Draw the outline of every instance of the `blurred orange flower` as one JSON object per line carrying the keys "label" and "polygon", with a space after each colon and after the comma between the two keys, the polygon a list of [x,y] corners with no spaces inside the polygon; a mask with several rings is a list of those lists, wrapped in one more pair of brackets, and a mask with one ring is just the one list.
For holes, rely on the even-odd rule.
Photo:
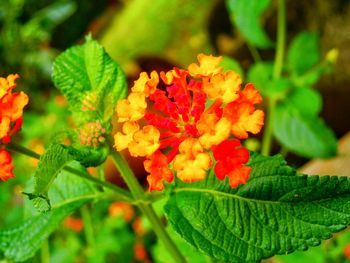
{"label": "blurred orange flower", "polygon": [[12,164],[12,160],[11,156],[7,151],[0,149],[0,178],[5,181],[9,179],[10,178],[14,177],[13,173],[12,172],[14,168],[14,167]]}
{"label": "blurred orange flower", "polygon": [[82,219],[81,218],[77,218],[70,216],[64,220],[64,227],[68,229],[73,230],[75,232],[81,232],[84,226],[84,223]]}
{"label": "blurred orange flower", "polygon": [[[241,86],[242,80],[236,72],[230,71],[223,73],[223,69],[218,66],[222,58],[200,54],[198,57],[199,65],[192,63],[187,70],[176,68],[167,72],[162,72],[158,75],[156,71],[151,72],[150,78],[145,71],[141,73],[140,78],[136,80],[127,99],[118,102],[116,109],[119,122],[123,123],[123,130],[115,135],[115,147],[119,152],[127,148],[133,157],[146,157],[144,164],[146,171],[150,173],[147,179],[150,191],[164,189],[163,181],[170,182],[174,179],[173,170],[179,179],[185,182],[192,182],[204,179],[213,162],[212,158],[209,152],[215,148],[214,158],[216,162],[215,170],[217,178],[222,179],[228,175],[231,187],[237,187],[240,183],[245,183],[249,176],[250,168],[244,166],[249,159],[249,152],[242,147],[237,139],[246,139],[249,133],[257,134],[261,129],[264,122],[264,111],[255,108],[255,104],[261,103],[262,98],[252,84],[247,84],[243,90]],[[221,158],[226,152],[225,145],[234,144],[234,148],[229,153],[229,159]],[[166,87],[165,91],[158,88],[160,78]],[[244,158],[240,155],[244,152]]]}
{"label": "blurred orange flower", "polygon": [[109,214],[111,217],[115,217],[122,216],[126,222],[130,222],[134,216],[135,212],[134,213],[134,208],[130,204],[122,202],[113,202],[109,207],[108,212],[109,210]]}
{"label": "blurred orange flower", "polygon": [[11,155],[3,149],[3,144],[8,144],[11,140],[11,136],[15,133],[21,129],[22,123],[23,108],[28,102],[28,98],[26,94],[22,92],[13,93],[12,90],[16,87],[15,80],[20,76],[17,74],[12,74],[5,78],[0,77],[0,179],[5,180],[5,181],[14,176],[12,172],[13,168]]}

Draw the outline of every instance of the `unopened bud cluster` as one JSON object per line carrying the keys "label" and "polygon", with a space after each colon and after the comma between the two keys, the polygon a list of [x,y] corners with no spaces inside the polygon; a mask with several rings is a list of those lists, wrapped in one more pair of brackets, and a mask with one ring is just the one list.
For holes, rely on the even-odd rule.
{"label": "unopened bud cluster", "polygon": [[106,130],[102,125],[100,121],[96,121],[94,122],[90,122],[84,125],[80,130],[79,135],[80,144],[92,147],[98,147],[101,143],[105,142],[105,136]]}

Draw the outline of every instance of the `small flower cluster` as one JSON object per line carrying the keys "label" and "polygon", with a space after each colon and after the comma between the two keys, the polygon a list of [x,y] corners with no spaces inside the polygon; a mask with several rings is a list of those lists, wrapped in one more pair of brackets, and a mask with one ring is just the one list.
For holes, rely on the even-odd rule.
{"label": "small flower cluster", "polygon": [[28,102],[28,98],[26,94],[22,92],[18,92],[14,93],[11,91],[16,87],[15,80],[20,76],[17,74],[12,74],[5,78],[0,77],[0,179],[5,180],[14,177],[13,172],[12,174],[13,168],[11,155],[4,149],[4,145],[9,143],[13,134],[20,130],[22,123],[23,108]]}
{"label": "small flower cluster", "polygon": [[149,76],[144,71],[135,82],[128,97],[118,102],[116,109],[118,121],[122,123],[122,131],[115,134],[115,147],[119,152],[127,148],[133,157],[146,157],[144,164],[145,170],[150,173],[147,178],[149,185],[150,191],[164,189],[163,181],[170,182],[174,179],[174,170],[178,178],[185,182],[193,182],[205,178],[214,160],[215,164],[214,170],[217,177],[221,180],[228,176],[231,187],[235,187],[247,181],[251,168],[244,165],[249,161],[249,151],[241,146],[239,139],[246,139],[249,133],[257,134],[263,126],[264,115],[263,111],[256,109],[254,105],[261,103],[262,98],[252,84],[247,84],[242,91],[241,86],[242,81],[239,75],[233,71],[223,72],[222,68],[218,67],[222,57],[207,56],[200,53],[198,57],[199,64],[190,64],[187,70],[176,68],[167,72],[158,73],[154,70]]}
{"label": "small flower cluster", "polygon": [[106,140],[105,137],[106,129],[104,128],[99,120],[96,120],[98,121],[86,123],[79,131],[79,139],[81,144],[84,145],[92,147],[97,147]]}

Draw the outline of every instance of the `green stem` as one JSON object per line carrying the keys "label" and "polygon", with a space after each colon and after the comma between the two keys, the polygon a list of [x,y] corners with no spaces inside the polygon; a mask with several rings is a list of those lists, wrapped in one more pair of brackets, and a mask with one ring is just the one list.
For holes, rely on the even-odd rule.
{"label": "green stem", "polygon": [[150,222],[152,226],[154,231],[158,237],[164,244],[167,250],[173,257],[175,261],[181,263],[181,262],[185,263],[186,259],[182,255],[178,249],[175,244],[166,231],[160,220],[156,214],[151,204],[148,203],[147,197],[143,189],[137,180],[133,172],[129,166],[127,162],[120,153],[116,152],[112,152],[112,157],[114,162],[117,167],[135,199],[139,201],[137,204],[143,214],[147,217]]}
{"label": "green stem", "polygon": [[[278,79],[281,77],[282,73],[284,57],[285,50],[286,32],[286,19],[285,0],[278,0],[278,7],[277,30],[277,39],[275,60],[274,64],[273,77],[274,79]],[[270,97],[268,103],[266,120],[264,133],[262,145],[262,154],[266,156],[270,155],[273,133],[273,125],[276,103],[276,98]]]}
{"label": "green stem", "polygon": [[[118,197],[119,198],[124,201],[133,202],[134,200],[132,196],[131,196],[129,192],[117,186],[105,181],[102,181],[97,178],[93,177],[87,173],[83,171],[81,171],[69,166],[67,166],[62,169],[64,170],[75,175],[92,182],[98,185],[100,185],[113,191]],[[26,155],[27,156],[37,159],[40,159],[40,155],[33,151],[20,145],[19,145],[12,142],[6,146],[9,150]]]}
{"label": "green stem", "polygon": [[266,156],[269,156],[271,151],[272,142],[273,132],[273,125],[275,108],[276,102],[274,98],[269,98],[266,118],[264,131],[262,143],[262,154]]}
{"label": "green stem", "polygon": [[261,57],[256,47],[248,43],[247,42],[247,46],[255,62],[259,62],[261,61]]}
{"label": "green stem", "polygon": [[40,252],[41,263],[50,263],[50,255],[49,244],[48,237],[47,240],[46,238],[42,244]]}
{"label": "green stem", "polygon": [[81,215],[83,219],[84,225],[84,231],[88,248],[89,254],[94,251],[95,247],[95,242],[93,225],[91,217],[90,212],[87,207],[88,206],[83,206],[80,210]]}
{"label": "green stem", "polygon": [[287,155],[289,150],[284,146],[281,146],[280,153],[285,159]]}
{"label": "green stem", "polygon": [[280,78],[282,72],[285,49],[286,33],[286,17],[285,4],[285,0],[278,0],[278,8],[277,29],[277,38],[276,51],[274,67],[273,75],[274,79],[276,79]]}

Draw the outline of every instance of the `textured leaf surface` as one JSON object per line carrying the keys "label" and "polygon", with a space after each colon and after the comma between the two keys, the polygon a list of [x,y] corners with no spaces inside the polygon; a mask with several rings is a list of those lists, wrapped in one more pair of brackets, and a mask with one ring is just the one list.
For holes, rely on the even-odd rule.
{"label": "textured leaf surface", "polygon": [[303,74],[313,66],[320,60],[319,43],[319,37],[316,33],[310,32],[302,32],[295,37],[290,46],[287,55],[287,65],[290,71],[298,75]]}
{"label": "textured leaf surface", "polygon": [[265,10],[270,6],[270,0],[243,0],[245,1],[237,0],[227,0],[227,5],[232,17],[234,22],[238,29],[249,43],[255,46],[262,48],[267,48],[272,46],[272,42],[264,31],[260,21],[261,16]]}
{"label": "textured leaf surface", "polygon": [[105,158],[101,156],[100,152],[96,150],[87,148],[84,150],[78,150],[72,147],[59,144],[51,144],[43,155],[41,155],[39,164],[34,174],[34,189],[32,193],[26,193],[33,201],[34,205],[38,211],[47,211],[51,209],[51,204],[49,199],[48,194],[49,189],[56,178],[62,171],[63,168],[76,160],[82,164],[86,166],[92,166],[88,164],[95,164],[97,165],[102,162]]}
{"label": "textured leaf surface", "polygon": [[295,105],[285,102],[277,106],[276,109],[273,126],[273,131],[275,136],[281,144],[291,151],[299,155],[310,158],[315,157],[319,157],[324,158],[331,157],[336,155],[337,142],[334,134],[319,117],[312,115],[306,111],[318,111],[317,106],[313,108],[310,106],[301,108],[301,105],[298,109]]}
{"label": "textured leaf surface", "polygon": [[80,178],[70,174],[63,172],[59,178],[54,183],[50,190],[49,195],[52,201],[52,209],[48,212],[36,215],[25,220],[21,223],[14,227],[9,229],[0,231],[0,250],[6,259],[16,261],[24,261],[32,257],[41,246],[41,244],[58,226],[63,219],[84,204],[92,200],[98,196],[93,185]]}
{"label": "textured leaf surface", "polygon": [[53,144],[48,147],[45,153],[41,155],[38,167],[35,171],[34,176],[34,188],[33,193],[25,193],[28,195],[29,199],[33,199],[34,206],[40,211],[46,211],[50,209],[51,205],[48,196],[48,191],[53,182],[57,176],[62,170],[66,165],[73,161],[73,160],[66,148],[59,144]]}
{"label": "textured leaf surface", "polygon": [[224,262],[257,262],[272,255],[290,253],[296,250],[305,250],[309,247],[319,245],[321,240],[330,238],[333,233],[346,227],[350,222],[350,184],[349,179],[345,177],[325,176],[321,177],[315,176],[297,175],[295,170],[287,166],[281,156],[267,157],[256,155],[251,157],[249,164],[253,169],[248,183],[235,189],[231,189],[227,181],[223,182],[218,180],[213,173],[209,173],[208,179],[194,183],[183,183],[178,181],[165,208],[168,219],[175,231],[191,244],[199,250]]}
{"label": "textured leaf surface", "polygon": [[[124,74],[118,64],[114,62],[97,42],[88,37],[85,44],[80,46],[74,46],[58,56],[54,63],[53,74],[53,80],[57,88],[61,90],[69,102],[70,107],[75,117],[77,123],[84,123],[98,119],[102,117],[105,122],[109,122],[112,117],[117,100],[126,96],[127,92],[127,87]],[[84,104],[86,102],[96,108],[96,110],[84,110]]]}

